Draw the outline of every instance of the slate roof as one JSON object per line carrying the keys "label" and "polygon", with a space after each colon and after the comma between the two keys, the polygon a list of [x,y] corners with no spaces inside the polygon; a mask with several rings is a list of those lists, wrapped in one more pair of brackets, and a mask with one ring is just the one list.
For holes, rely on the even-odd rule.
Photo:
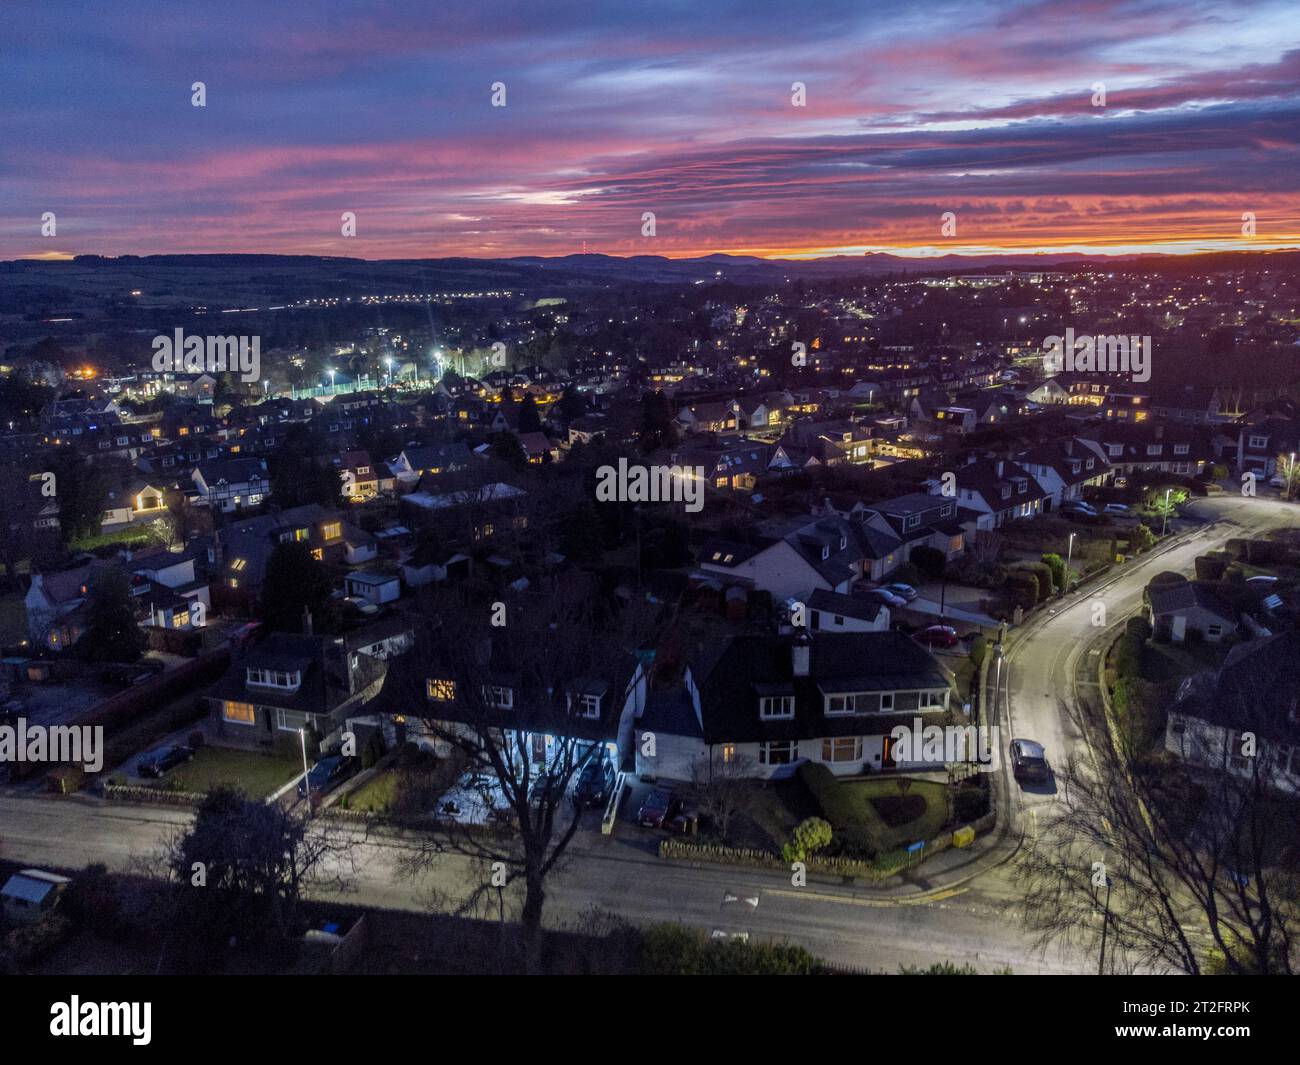
{"label": "slate roof", "polygon": [[[809,676],[795,677],[791,655],[795,636],[740,635],[713,653],[706,652],[692,663],[692,674],[700,693],[705,743],[739,742],[880,734],[912,721],[913,713],[825,715],[822,690],[936,690],[949,688],[949,681],[931,654],[900,632],[812,634]],[[789,691],[795,695],[795,717],[784,720],[760,720],[758,706],[760,687],[765,692]]]}

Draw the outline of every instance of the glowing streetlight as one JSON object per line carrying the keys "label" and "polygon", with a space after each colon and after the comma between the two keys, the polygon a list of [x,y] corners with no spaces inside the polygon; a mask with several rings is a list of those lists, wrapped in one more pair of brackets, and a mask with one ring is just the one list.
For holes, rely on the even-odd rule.
{"label": "glowing streetlight", "polygon": [[331,368],[328,371],[330,378],[331,386],[331,395],[336,394],[335,385],[335,370]]}

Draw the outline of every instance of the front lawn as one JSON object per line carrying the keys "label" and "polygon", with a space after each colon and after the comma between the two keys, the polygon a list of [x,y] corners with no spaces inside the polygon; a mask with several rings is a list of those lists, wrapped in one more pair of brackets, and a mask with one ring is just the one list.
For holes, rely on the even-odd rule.
{"label": "front lawn", "polygon": [[877,851],[883,851],[921,840],[928,840],[938,835],[948,818],[946,784],[903,777],[889,777],[865,780],[840,782],[839,786],[850,792],[852,805],[864,810],[863,824],[877,837]]}
{"label": "front lawn", "polygon": [[378,773],[353,791],[340,798],[339,805],[346,809],[372,813],[383,813],[389,810],[394,801],[399,780],[399,772],[395,769],[387,769]]}
{"label": "front lawn", "polygon": [[229,784],[239,788],[250,798],[265,798],[302,773],[302,759],[299,753],[271,754],[208,746],[198,748],[192,761],[169,772],[164,779],[153,786],[200,793],[208,792],[218,784]]}
{"label": "front lawn", "polygon": [[937,837],[948,820],[947,784],[894,776],[842,781],[827,781],[825,786],[831,790],[823,807],[799,776],[767,783],[753,782],[752,789],[729,828],[725,842],[731,846],[764,849],[779,853],[783,844],[789,841],[795,827],[808,817],[823,817],[830,821],[835,836],[829,853],[880,854],[917,841]]}

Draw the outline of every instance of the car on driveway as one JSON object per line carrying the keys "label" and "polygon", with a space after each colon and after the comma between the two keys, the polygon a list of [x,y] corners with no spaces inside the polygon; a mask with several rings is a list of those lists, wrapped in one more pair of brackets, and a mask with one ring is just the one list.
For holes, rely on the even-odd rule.
{"label": "car on driveway", "polygon": [[1086,502],[1078,501],[1072,501],[1061,504],[1060,513],[1067,518],[1076,519],[1095,519],[1098,515],[1096,508]]}
{"label": "car on driveway", "polygon": [[1010,754],[1014,778],[1020,782],[1036,782],[1041,783],[1049,781],[1051,777],[1051,769],[1043,746],[1035,741],[1021,738],[1011,740]]}
{"label": "car on driveway", "polygon": [[548,795],[553,806],[563,796],[564,780],[560,774],[544,771],[535,776],[529,788],[529,796],[534,802],[539,801],[544,795]]}
{"label": "car on driveway", "polygon": [[892,607],[905,607],[907,600],[883,587],[861,589],[855,593],[858,597],[883,603]]}
{"label": "car on driveway", "polygon": [[158,779],[171,769],[189,761],[194,757],[194,749],[183,745],[173,745],[155,749],[142,756],[137,767],[137,776]]}
{"label": "car on driveway", "polygon": [[308,773],[305,781],[300,779],[298,785],[298,795],[305,798],[308,783],[313,794],[323,794],[349,776],[355,767],[355,760],[341,755],[332,755],[318,760]]}
{"label": "car on driveway", "polygon": [[883,590],[902,599],[906,602],[910,602],[916,599],[918,595],[917,589],[908,584],[899,582],[883,586]]}
{"label": "car on driveway", "polygon": [[603,807],[608,801],[614,785],[616,774],[612,762],[607,758],[591,759],[581,770],[574,792],[574,799],[579,807],[594,806]]}
{"label": "car on driveway", "polygon": [[637,820],[643,827],[656,828],[666,828],[682,810],[682,799],[669,789],[657,788],[642,803],[638,811]]}
{"label": "car on driveway", "polygon": [[1130,508],[1127,504],[1117,503],[1107,503],[1103,509],[1103,513],[1107,515],[1125,517],[1130,515]]}
{"label": "car on driveway", "polygon": [[950,648],[957,645],[960,639],[956,631],[953,627],[945,625],[932,625],[921,630],[914,634],[913,639],[918,642],[930,647]]}

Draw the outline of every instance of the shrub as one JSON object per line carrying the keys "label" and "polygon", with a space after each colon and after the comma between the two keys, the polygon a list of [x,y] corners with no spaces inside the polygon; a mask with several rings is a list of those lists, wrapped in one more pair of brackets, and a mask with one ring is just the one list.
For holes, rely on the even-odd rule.
{"label": "shrub", "polygon": [[988,640],[982,635],[977,635],[972,642],[969,656],[977,672],[981,669],[988,652]]}
{"label": "shrub", "polygon": [[1057,591],[1065,590],[1067,577],[1065,560],[1057,553],[1046,553],[1041,556],[1041,563],[1047,566],[1050,572],[1053,585]]}
{"label": "shrub", "polygon": [[856,808],[850,792],[841,786],[829,768],[824,763],[804,762],[799,766],[798,776],[821,810],[823,817],[850,851],[872,855],[875,850],[875,840],[870,829],[867,812]]}
{"label": "shrub", "polygon": [[792,840],[783,847],[783,857],[786,862],[802,861],[810,854],[829,845],[832,838],[832,826],[820,818],[812,817],[806,819],[798,825],[794,831]]}
{"label": "shrub", "polygon": [[22,964],[28,965],[38,962],[60,948],[71,933],[72,925],[68,918],[58,913],[49,913],[34,923],[17,927],[6,935],[4,943],[6,951]]}
{"label": "shrub", "polygon": [[1037,602],[1045,602],[1052,597],[1054,585],[1053,573],[1051,567],[1041,562],[1035,563],[1031,562],[1025,564],[1025,570],[1034,575],[1038,585]]}
{"label": "shrub", "polygon": [[956,790],[954,798],[954,814],[957,822],[964,823],[974,822],[989,812],[989,796],[981,776],[964,783]]}
{"label": "shrub", "polygon": [[1223,552],[1215,552],[1200,556],[1195,559],[1195,568],[1196,578],[1203,581],[1217,581],[1223,579],[1229,562],[1228,556]]}
{"label": "shrub", "polygon": [[1013,605],[1029,609],[1037,604],[1039,588],[1037,577],[1026,569],[1013,569],[1008,571],[1006,579],[1006,584],[1008,595]]}

